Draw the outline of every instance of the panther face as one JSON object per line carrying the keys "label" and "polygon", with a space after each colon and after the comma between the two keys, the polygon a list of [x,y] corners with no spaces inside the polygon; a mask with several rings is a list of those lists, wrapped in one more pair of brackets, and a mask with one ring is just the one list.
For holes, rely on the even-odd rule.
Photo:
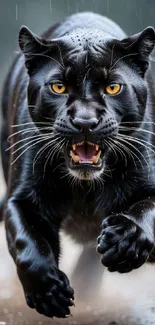
{"label": "panther face", "polygon": [[[145,73],[147,69],[148,56],[151,51],[151,37],[152,29],[147,29],[141,33],[121,41],[113,38],[112,36],[97,30],[83,29],[79,29],[65,35],[58,39],[47,41],[38,37],[33,34],[25,27],[21,29],[19,41],[20,46],[25,55],[25,63],[30,78],[28,90],[28,96],[29,112],[32,119],[37,127],[37,121],[48,123],[52,130],[53,138],[51,145],[57,154],[58,150],[62,155],[65,162],[66,169],[70,174],[79,179],[86,180],[92,180],[101,176],[108,165],[108,160],[110,156],[115,155],[115,143],[121,141],[120,133],[125,134],[120,130],[120,126],[127,122],[134,123],[142,121],[145,112],[146,100],[147,95],[145,81]],[[145,60],[141,58],[141,47],[148,45],[148,53],[145,53]],[[119,149],[123,151],[123,142]],[[39,131],[45,133],[48,129]],[[137,56],[132,55],[136,50]],[[147,42],[150,38],[150,44]]]}

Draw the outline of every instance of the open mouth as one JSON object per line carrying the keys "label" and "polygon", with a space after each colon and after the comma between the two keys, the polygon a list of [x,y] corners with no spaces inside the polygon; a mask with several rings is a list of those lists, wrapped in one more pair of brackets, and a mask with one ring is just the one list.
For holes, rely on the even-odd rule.
{"label": "open mouth", "polygon": [[73,144],[72,143],[72,148],[70,151],[70,155],[72,162],[78,166],[78,165],[82,164],[96,165],[96,166],[100,165],[101,160],[100,155],[101,157],[101,151],[99,145],[86,141],[82,141],[84,142]]}

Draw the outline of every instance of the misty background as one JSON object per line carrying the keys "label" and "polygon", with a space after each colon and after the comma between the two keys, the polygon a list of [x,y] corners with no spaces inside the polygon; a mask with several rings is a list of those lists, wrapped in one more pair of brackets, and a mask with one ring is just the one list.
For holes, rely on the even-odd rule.
{"label": "misty background", "polygon": [[18,36],[19,30],[22,25],[27,25],[34,33],[39,34],[41,33],[51,25],[62,20],[68,15],[78,12],[85,11],[93,11],[105,15],[114,20],[124,29],[127,34],[137,33],[149,25],[155,26],[155,0],[116,0],[118,1],[110,0],[0,0],[0,84],[1,90],[5,75],[8,70],[16,51],[19,50],[18,45]]}

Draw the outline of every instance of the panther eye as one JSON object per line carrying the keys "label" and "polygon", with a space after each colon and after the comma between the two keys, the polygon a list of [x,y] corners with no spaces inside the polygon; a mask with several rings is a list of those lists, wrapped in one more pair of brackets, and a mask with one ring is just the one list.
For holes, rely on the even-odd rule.
{"label": "panther eye", "polygon": [[107,94],[113,95],[118,94],[121,88],[121,85],[119,84],[111,84],[107,86],[106,89],[105,88]]}
{"label": "panther eye", "polygon": [[52,83],[51,86],[52,90],[56,93],[58,94],[62,94],[66,92],[66,87],[63,83],[59,82],[54,82],[56,83]]}

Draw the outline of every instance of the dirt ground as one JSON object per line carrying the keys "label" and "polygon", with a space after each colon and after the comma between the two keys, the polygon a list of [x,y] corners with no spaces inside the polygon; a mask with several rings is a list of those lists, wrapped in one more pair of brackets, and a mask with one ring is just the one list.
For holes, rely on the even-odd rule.
{"label": "dirt ground", "polygon": [[[75,300],[76,306],[72,308],[72,315],[74,316],[61,321],[54,319],[54,320],[44,317],[27,307],[25,303],[21,286],[18,280],[13,262],[7,250],[3,223],[0,227],[0,325],[46,325],[51,323],[55,325],[59,324],[78,325],[136,325],[155,325],[155,265],[145,265],[138,270],[131,272],[130,274],[120,275],[116,273],[112,274],[104,270],[102,282],[100,288],[100,292],[97,297],[93,297],[95,301],[83,302],[82,299],[83,294],[81,293],[80,301]],[[64,248],[60,267],[70,276],[76,264],[82,249],[74,244],[68,239],[63,239],[63,246]],[[0,196],[4,190],[3,183],[1,179]]]}

